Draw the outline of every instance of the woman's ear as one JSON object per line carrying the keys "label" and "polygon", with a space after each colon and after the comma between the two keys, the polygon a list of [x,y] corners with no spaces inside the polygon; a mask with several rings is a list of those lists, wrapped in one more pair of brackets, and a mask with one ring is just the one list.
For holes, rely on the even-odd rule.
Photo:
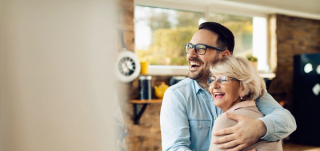
{"label": "woman's ear", "polygon": [[247,95],[248,93],[249,95],[249,89],[243,87],[242,83],[240,83],[240,88],[241,92],[240,90],[240,96],[243,97]]}
{"label": "woman's ear", "polygon": [[244,97],[249,94],[249,91],[247,90],[242,90],[240,94],[241,97]]}

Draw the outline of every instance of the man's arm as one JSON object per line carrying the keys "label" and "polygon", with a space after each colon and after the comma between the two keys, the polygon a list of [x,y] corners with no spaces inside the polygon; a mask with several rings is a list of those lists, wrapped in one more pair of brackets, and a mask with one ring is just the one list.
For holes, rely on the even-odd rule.
{"label": "man's arm", "polygon": [[162,104],[160,116],[161,133],[162,139],[162,150],[165,151],[180,151],[178,150],[189,151],[189,147],[191,143],[190,141],[190,137],[189,124],[186,110],[185,105],[181,98],[179,98],[169,87],[165,93]]}
{"label": "man's arm", "polygon": [[267,128],[266,133],[261,139],[263,139],[269,141],[276,141],[284,138],[291,134],[292,132],[296,130],[297,126],[294,118],[290,112],[282,107],[279,103],[275,101],[273,97],[268,93],[266,93],[263,97],[263,98],[257,100],[256,104],[258,108],[265,116],[266,117],[258,118],[262,121],[263,121],[266,127]]}

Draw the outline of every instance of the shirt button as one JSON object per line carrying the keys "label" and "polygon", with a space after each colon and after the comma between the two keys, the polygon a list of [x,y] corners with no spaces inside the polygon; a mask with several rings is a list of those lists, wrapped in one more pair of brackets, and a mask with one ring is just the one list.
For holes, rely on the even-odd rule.
{"label": "shirt button", "polygon": [[213,118],[216,119],[216,117]]}
{"label": "shirt button", "polygon": [[202,128],[201,124],[200,126],[199,124],[199,128]]}

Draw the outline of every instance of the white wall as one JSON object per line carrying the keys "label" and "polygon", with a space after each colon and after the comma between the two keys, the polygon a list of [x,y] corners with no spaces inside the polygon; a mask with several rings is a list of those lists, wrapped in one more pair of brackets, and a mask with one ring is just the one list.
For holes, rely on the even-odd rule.
{"label": "white wall", "polygon": [[99,151],[114,150],[112,139],[113,132],[112,125],[114,79],[112,69],[114,63],[113,58],[113,41],[110,37],[113,28],[114,10],[114,1],[106,0],[2,0],[0,6],[1,15],[0,20],[0,120],[0,151]]}

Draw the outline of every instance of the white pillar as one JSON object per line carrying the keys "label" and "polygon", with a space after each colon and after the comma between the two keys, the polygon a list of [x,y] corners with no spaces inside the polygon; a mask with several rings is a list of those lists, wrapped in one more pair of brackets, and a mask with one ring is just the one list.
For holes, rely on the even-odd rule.
{"label": "white pillar", "polygon": [[100,151],[115,150],[113,145],[112,112],[114,101],[114,81],[113,77],[114,55],[114,43],[111,34],[115,21],[115,2],[108,0],[2,0],[0,6],[0,100],[0,151]]}

